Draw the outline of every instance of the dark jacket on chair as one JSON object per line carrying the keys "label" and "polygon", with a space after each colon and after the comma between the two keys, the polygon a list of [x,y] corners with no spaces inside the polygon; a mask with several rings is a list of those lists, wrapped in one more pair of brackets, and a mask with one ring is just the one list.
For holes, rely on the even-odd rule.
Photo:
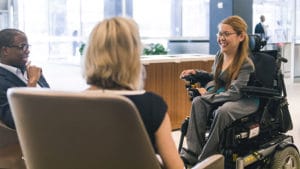
{"label": "dark jacket on chair", "polygon": [[[16,87],[26,87],[27,85],[26,83],[19,78],[14,74],[7,70],[1,67],[0,68],[0,120],[4,123],[9,127],[15,129],[15,126],[10,109],[7,97],[7,91],[9,88]],[[49,88],[49,85],[43,76],[44,75],[42,75],[39,80],[38,83],[41,87],[45,88]]]}

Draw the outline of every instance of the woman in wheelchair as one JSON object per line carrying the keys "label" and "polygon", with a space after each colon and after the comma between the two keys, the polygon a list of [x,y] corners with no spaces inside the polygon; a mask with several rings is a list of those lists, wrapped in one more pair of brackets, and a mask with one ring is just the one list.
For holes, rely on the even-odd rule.
{"label": "woman in wheelchair", "polygon": [[[192,102],[192,106],[190,114],[189,124],[186,137],[187,144],[187,148],[182,149],[180,154],[185,163],[191,165],[203,160],[213,154],[220,153],[219,150],[220,137],[223,130],[235,120],[247,115],[255,112],[258,108],[258,100],[250,97],[245,97],[240,93],[240,88],[247,85],[251,73],[254,72],[254,66],[252,61],[249,56],[248,50],[249,38],[247,34],[247,24],[240,16],[231,16],[224,19],[218,26],[217,40],[220,47],[220,52],[217,53],[212,69],[212,73],[205,73],[199,70],[190,69],[182,71],[180,77],[183,78],[191,75],[198,79],[202,86],[198,89],[200,96],[194,98]],[[210,133],[208,139],[205,141],[205,134],[211,118]],[[206,84],[201,82],[203,76],[206,82],[209,77],[211,81]]]}

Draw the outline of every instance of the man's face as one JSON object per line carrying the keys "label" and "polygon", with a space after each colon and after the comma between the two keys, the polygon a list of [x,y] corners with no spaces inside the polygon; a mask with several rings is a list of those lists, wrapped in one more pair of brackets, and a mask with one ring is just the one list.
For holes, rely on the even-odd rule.
{"label": "man's face", "polygon": [[24,67],[28,61],[29,53],[30,53],[27,39],[26,35],[18,33],[14,38],[14,39],[13,43],[6,47],[5,48],[4,54],[2,59],[1,62],[5,64],[20,68],[20,67]]}

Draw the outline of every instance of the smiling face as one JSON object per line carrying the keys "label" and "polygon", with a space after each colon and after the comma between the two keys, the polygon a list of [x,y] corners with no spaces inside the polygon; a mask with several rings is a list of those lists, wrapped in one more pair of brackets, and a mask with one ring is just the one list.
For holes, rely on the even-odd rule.
{"label": "smiling face", "polygon": [[[13,43],[8,46],[4,47],[3,52],[3,57],[1,58],[1,62],[5,64],[20,68],[20,67],[24,67],[28,61],[29,54],[30,52],[27,45],[28,45],[28,41],[26,35],[22,33],[17,33],[14,37]],[[25,45],[26,47],[23,46]]]}
{"label": "smiling face", "polygon": [[236,32],[233,28],[233,27],[227,24],[220,24],[219,27],[219,31],[217,35],[217,40],[221,50],[224,54],[230,55],[231,54],[235,55],[236,51],[237,52],[240,42],[244,40],[243,35]]}

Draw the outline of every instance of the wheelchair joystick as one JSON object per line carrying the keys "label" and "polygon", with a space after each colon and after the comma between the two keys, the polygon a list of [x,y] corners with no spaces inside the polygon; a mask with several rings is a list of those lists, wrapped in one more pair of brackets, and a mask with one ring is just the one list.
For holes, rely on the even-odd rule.
{"label": "wheelchair joystick", "polygon": [[200,81],[196,79],[194,75],[187,75],[189,76],[185,76],[181,78],[186,81],[185,87],[187,91],[191,101],[194,99],[192,98],[194,98],[201,95],[198,90],[197,87],[197,83]]}

